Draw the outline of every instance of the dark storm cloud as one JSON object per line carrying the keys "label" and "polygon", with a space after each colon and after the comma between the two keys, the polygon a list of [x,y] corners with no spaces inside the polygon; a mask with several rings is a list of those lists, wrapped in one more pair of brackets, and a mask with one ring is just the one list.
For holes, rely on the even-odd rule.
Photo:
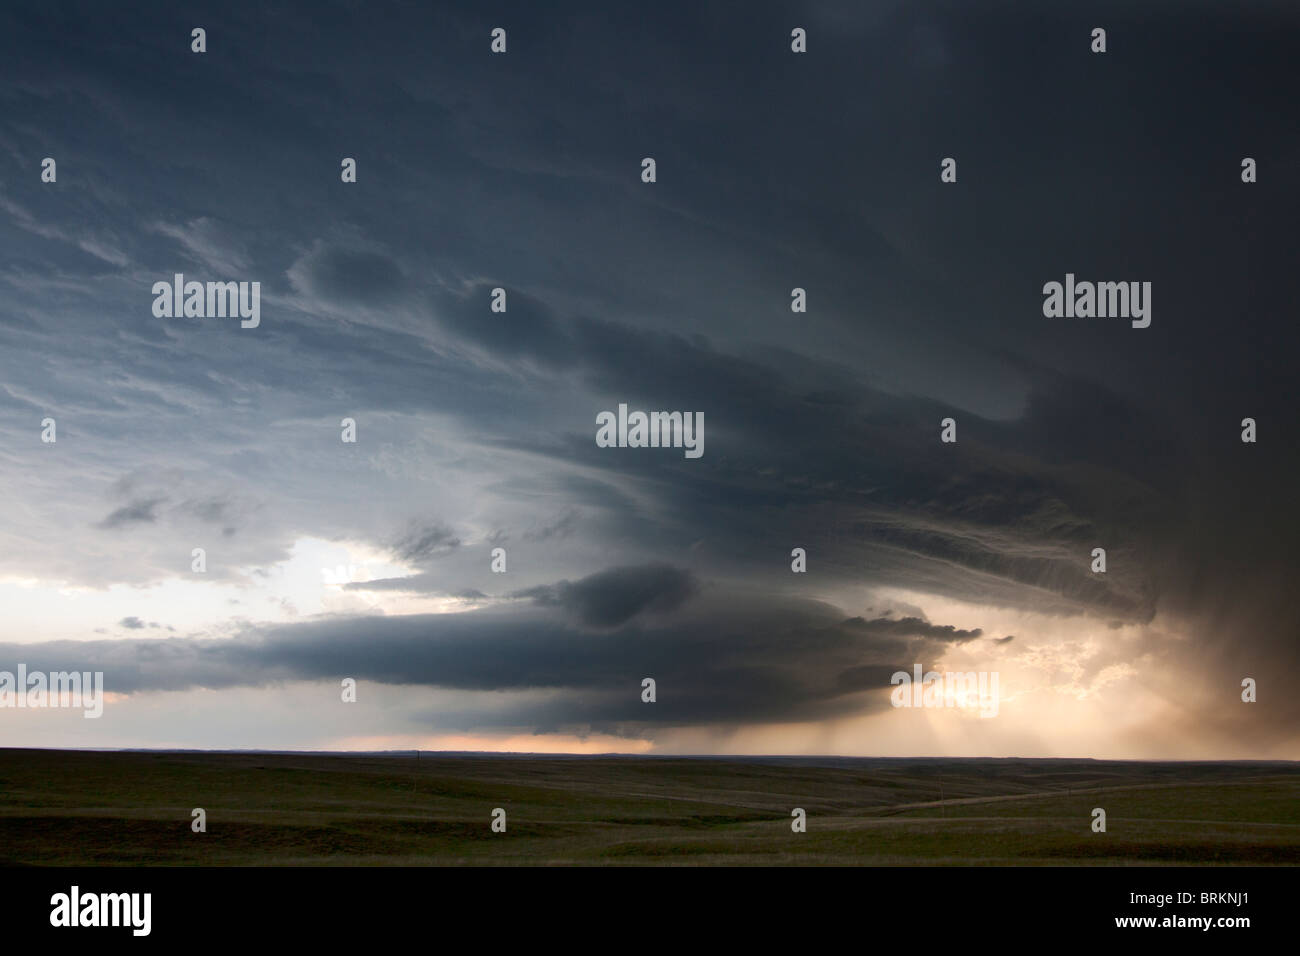
{"label": "dark storm cloud", "polygon": [[518,592],[513,596],[529,598],[540,607],[558,607],[571,615],[579,622],[592,627],[612,627],[621,625],[640,613],[663,613],[675,610],[698,592],[699,586],[690,573],[668,565],[651,565],[640,567],[620,567],[597,573],[575,582],[565,581]]}
{"label": "dark storm cloud", "polygon": [[405,290],[406,282],[395,260],[377,251],[324,246],[315,250],[298,262],[290,278],[301,284],[303,290],[316,297],[349,303],[382,305],[400,298]]}
{"label": "dark storm cloud", "polygon": [[[619,570],[597,590],[586,576],[598,565],[692,564],[683,574],[769,589],[881,587],[1126,624],[1177,613],[1190,636],[1184,665],[1217,682],[1254,671],[1299,676],[1295,476],[1300,469],[1292,292],[1298,187],[1287,171],[1300,146],[1292,116],[1296,6],[1173,4],[963,4],[662,4],[653,11],[600,4],[506,5],[511,53],[486,54],[487,22],[469,7],[408,5],[379,18],[352,4],[211,7],[182,20],[166,4],[15,6],[0,11],[0,218],[0,441],[5,488],[17,489],[8,571],[101,585],[154,582],[176,573],[175,519],[241,529],[211,576],[278,561],[301,534],[382,544],[422,573],[347,589],[457,595],[491,594],[486,547],[510,542],[512,587],[581,620],[616,628],[656,601]],[[264,282],[263,324],[255,334],[203,321],[156,321],[148,310],[150,282],[178,270]],[[1040,288],[1065,275],[1154,281],[1153,326],[1043,318]],[[594,446],[595,414],[617,406],[704,411],[705,457]],[[169,476],[123,491],[105,518],[104,492],[120,474]],[[844,664],[835,688],[877,679],[873,664]],[[33,422],[58,414],[59,445],[35,445]],[[210,53],[188,53],[190,20],[206,20]],[[806,699],[758,666],[749,685]],[[336,441],[341,415],[361,421],[358,447]],[[810,54],[788,54],[794,23],[810,29]],[[38,182],[38,161],[59,157],[58,188]],[[1112,51],[1088,53],[1092,24],[1106,24]],[[1258,445],[1236,439],[1245,415],[1260,420]],[[642,156],[658,157],[659,183],[638,182]],[[358,183],[338,182],[342,156],[359,158]],[[937,182],[943,156],[959,160],[958,184]],[[1260,183],[1239,182],[1244,155],[1260,160]],[[808,549],[807,579],[788,570],[794,546]],[[958,420],[958,444],[937,442],[942,417]],[[808,289],[809,312],[789,312],[793,286]],[[1108,573],[1090,571],[1091,548],[1107,548]],[[975,633],[901,635],[951,644]],[[509,291],[507,313],[488,307],[495,286]],[[1277,705],[1300,724],[1300,696]]]}
{"label": "dark storm cloud", "polygon": [[559,609],[573,622],[592,628],[609,628],[621,625],[640,615],[662,615],[676,610],[700,593],[701,587],[694,573],[666,564],[652,564],[643,566],[625,566],[594,573],[575,581],[568,580],[522,589],[503,595],[492,596],[474,588],[449,592],[444,574],[420,573],[403,577],[348,583],[345,589],[359,591],[400,591],[491,603],[526,601],[536,607]]}
{"label": "dark storm cloud", "polygon": [[481,285],[461,297],[441,297],[434,300],[433,307],[442,324],[455,335],[482,348],[494,357],[509,359],[527,358],[557,370],[573,364],[574,342],[550,307],[535,297],[515,291],[508,294],[506,312],[488,312],[493,286]]}
{"label": "dark storm cloud", "polygon": [[868,621],[861,617],[853,617],[844,622],[846,627],[858,628],[872,633],[884,635],[893,634],[905,636],[916,636],[945,641],[961,643],[979,638],[984,635],[980,628],[970,629],[958,629],[951,625],[935,625],[917,618],[909,617],[900,619],[880,618]]}
{"label": "dark storm cloud", "polygon": [[[32,670],[103,670],[106,690],[120,693],[267,685],[289,680],[357,680],[471,691],[563,691],[562,695],[509,701],[504,715],[493,701],[482,702],[471,722],[480,726],[522,721],[554,729],[577,726],[728,724],[835,716],[888,706],[887,695],[863,696],[861,692],[888,689],[890,674],[931,656],[941,644],[964,632],[918,620],[848,619],[830,605],[805,600],[734,594],[699,600],[656,625],[634,623],[595,632],[568,624],[566,616],[536,608],[393,617],[337,617],[301,624],[254,628],[230,639],[113,640],[0,646],[0,660],[22,658]],[[686,576],[667,582],[669,570],[622,569],[603,578],[634,604],[643,605],[648,583],[659,577],[657,594],[681,594]],[[616,611],[580,587],[556,585],[562,611],[596,612],[607,625]],[[658,701],[652,708],[640,701],[641,681],[647,675],[656,679]]]}
{"label": "dark storm cloud", "polygon": [[[1010,603],[1060,595],[1060,609],[1094,607],[1149,619],[1156,601],[1155,577],[1142,573],[1103,578],[1089,572],[1090,549],[1103,540],[1122,564],[1140,565],[1139,554],[1157,528],[1173,533],[1178,521],[1173,502],[1185,499],[1188,475],[1173,464],[1179,452],[1162,434],[1171,424],[1086,382],[1051,380],[1051,401],[1031,400],[1031,414],[1016,425],[987,421],[931,400],[893,396],[862,386],[833,393],[806,391],[772,367],[720,354],[709,346],[667,333],[629,332],[606,322],[576,322],[572,348],[592,375],[593,387],[633,401],[633,407],[706,409],[706,430],[712,427],[711,450],[701,461],[686,462],[654,452],[610,454],[581,435],[559,450],[532,443],[521,446],[655,484],[674,504],[678,540],[724,538],[737,543],[726,563],[777,568],[776,554],[745,561],[782,539],[812,549],[825,572],[848,577],[865,564],[876,569],[875,580],[906,585],[943,577],[947,591],[973,597],[986,592],[990,576]],[[959,445],[938,443],[939,419],[952,415],[961,418]],[[1139,460],[1127,455],[1139,419],[1155,434]],[[1121,423],[1112,433],[1095,427],[1094,409],[1101,406]],[[616,521],[635,520],[617,500],[610,509]],[[1035,433],[1042,436],[1043,456],[1030,454]],[[650,375],[646,368],[670,369],[664,376]],[[1108,499],[1111,507],[1103,514],[1096,503]]]}

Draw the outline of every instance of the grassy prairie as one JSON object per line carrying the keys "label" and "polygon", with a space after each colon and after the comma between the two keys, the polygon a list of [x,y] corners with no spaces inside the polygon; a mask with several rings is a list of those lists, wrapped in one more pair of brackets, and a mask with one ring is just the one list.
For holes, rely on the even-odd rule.
{"label": "grassy prairie", "polygon": [[[0,865],[531,865],[825,865],[1300,864],[1300,765],[1289,763],[1160,763],[1077,760],[580,757],[463,755],[377,755],[0,750]],[[808,811],[807,833],[792,833],[790,811],[797,806]],[[507,811],[507,833],[492,833],[490,815],[497,806]],[[1107,810],[1107,833],[1091,832],[1092,808]],[[207,833],[191,832],[191,809],[207,812]]]}

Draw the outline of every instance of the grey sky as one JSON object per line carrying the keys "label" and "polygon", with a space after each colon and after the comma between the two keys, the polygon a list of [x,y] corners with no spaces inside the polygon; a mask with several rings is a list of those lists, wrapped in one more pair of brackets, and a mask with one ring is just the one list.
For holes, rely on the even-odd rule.
{"label": "grey sky", "polygon": [[[598,734],[685,748],[724,728],[869,716],[887,706],[888,673],[917,661],[1004,670],[1024,726],[1093,722],[1096,755],[1300,756],[1295,539],[1296,165],[1294,6],[1164,4],[685,4],[613,10],[604,4],[438,5],[114,6],[86,3],[0,11],[0,478],[7,506],[0,527],[0,667],[103,669],[121,710],[167,699],[157,743],[221,738],[185,716],[184,693],[316,681],[322,710],[337,707],[340,677],[427,689],[366,729],[399,741],[444,731]],[[1065,276],[1153,283],[1153,322],[1043,318],[1041,286]],[[704,412],[706,454],[596,447],[595,416],[618,407]],[[151,285],[173,277],[262,282],[261,322],[153,317]],[[266,727],[232,730],[226,743],[313,746],[311,708],[286,729],[268,701]],[[1049,750],[988,721],[947,748],[983,754]],[[320,594],[323,554],[336,545],[367,567]],[[0,744],[63,741],[54,724],[3,724]],[[126,731],[103,724],[101,745],[150,742],[143,717]],[[1059,707],[1082,694],[1129,720]],[[1256,706],[1238,700],[1244,676],[1268,681]],[[662,703],[640,703],[641,677],[657,676]],[[1108,28],[1109,53],[1089,53],[1091,27]],[[489,54],[492,27],[508,29],[509,53]],[[793,26],[809,30],[809,53],[789,52]],[[957,419],[959,443],[939,443],[939,421]],[[1240,182],[1241,157],[1259,161],[1259,183]],[[939,183],[939,161],[957,158],[958,183]],[[790,573],[791,548],[807,549],[809,573]],[[341,158],[357,158],[358,183],[340,183]],[[1245,416],[1259,420],[1259,443],[1238,440]],[[189,52],[193,26],[206,28],[208,53]],[[658,182],[640,182],[642,157],[657,158]],[[40,182],[44,156],[57,158],[58,183]],[[808,290],[808,313],[790,312],[794,286]],[[489,311],[494,286],[508,290],[508,312]],[[339,441],[342,418],[357,420],[358,443]],[[39,441],[44,417],[57,419],[58,443]],[[509,572],[490,572],[494,547],[507,549]],[[193,547],[207,550],[207,574],[190,571]],[[1097,546],[1107,548],[1107,574],[1088,570]],[[858,752],[885,752],[886,739],[866,736]]]}

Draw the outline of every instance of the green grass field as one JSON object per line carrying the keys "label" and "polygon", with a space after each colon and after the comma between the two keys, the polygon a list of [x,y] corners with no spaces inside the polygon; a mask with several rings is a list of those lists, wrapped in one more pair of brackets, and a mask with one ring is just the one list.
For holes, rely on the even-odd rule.
{"label": "green grass field", "polygon": [[[965,865],[1300,864],[1300,765],[1281,763],[1134,763],[1079,760],[964,760],[582,757],[459,755],[382,756],[189,753],[111,753],[0,749],[0,865],[647,865]],[[807,833],[792,833],[790,812],[797,806],[807,810]],[[507,832],[491,832],[491,813],[496,806],[507,810]],[[207,811],[207,833],[191,832],[191,809]],[[1091,832],[1092,808],[1106,809],[1107,833]]]}

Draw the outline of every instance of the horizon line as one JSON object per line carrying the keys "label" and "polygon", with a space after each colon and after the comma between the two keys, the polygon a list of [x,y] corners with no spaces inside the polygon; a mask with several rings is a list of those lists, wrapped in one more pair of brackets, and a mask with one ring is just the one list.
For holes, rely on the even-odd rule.
{"label": "horizon line", "polygon": [[1079,761],[1140,764],[1300,764],[1300,760],[1281,758],[1225,759],[1147,758],[1117,758],[1082,756],[975,756],[939,755],[907,756],[820,754],[632,753],[615,751],[599,753],[398,749],[392,750],[307,750],[240,748],[50,747],[0,746],[0,751],[23,751],[91,753],[220,754],[238,755],[395,757],[422,755],[447,756],[593,759],[599,758],[660,759],[784,760],[921,761],[1023,761],[1052,762]]}

